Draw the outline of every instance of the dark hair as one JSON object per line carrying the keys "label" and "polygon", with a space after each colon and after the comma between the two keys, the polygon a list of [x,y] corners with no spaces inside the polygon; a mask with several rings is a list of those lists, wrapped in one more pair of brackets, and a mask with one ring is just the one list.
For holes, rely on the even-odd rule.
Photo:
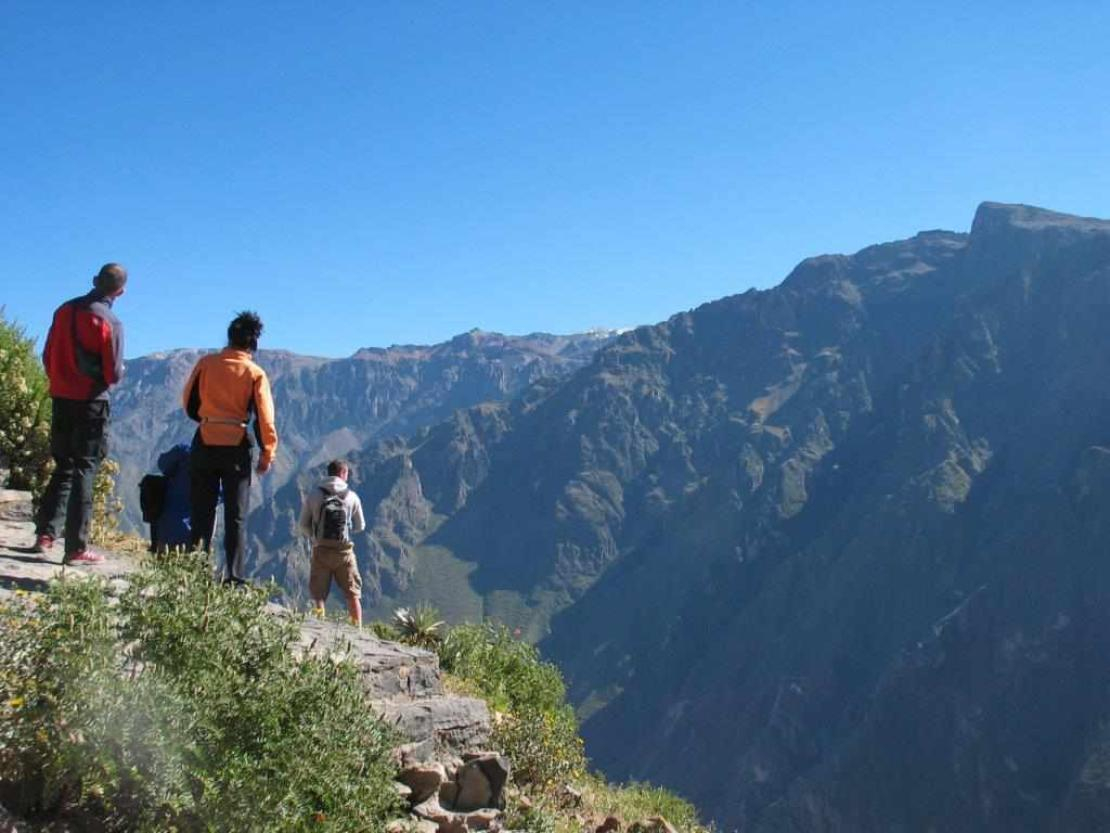
{"label": "dark hair", "polygon": [[349,472],[350,467],[347,461],[341,458],[330,461],[327,467],[327,472],[329,476],[339,476],[341,472],[345,471]]}
{"label": "dark hair", "polygon": [[103,265],[93,280],[95,288],[105,293],[114,294],[123,288],[127,281],[127,271],[122,265],[113,262]]}
{"label": "dark hair", "polygon": [[263,324],[258,314],[252,311],[242,311],[237,314],[228,327],[228,343],[232,347],[253,352],[257,350],[259,338],[263,331]]}

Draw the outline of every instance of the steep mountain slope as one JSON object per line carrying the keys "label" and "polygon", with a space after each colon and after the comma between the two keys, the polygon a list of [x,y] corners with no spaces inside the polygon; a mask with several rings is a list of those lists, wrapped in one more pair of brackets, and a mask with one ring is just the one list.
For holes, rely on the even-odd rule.
{"label": "steep mountain slope", "polygon": [[[594,351],[613,337],[613,332],[601,331],[568,336],[537,334],[515,337],[475,330],[438,345],[363,349],[345,359],[323,359],[264,349],[256,358],[271,376],[282,444],[273,474],[256,487],[267,497],[303,465],[343,454],[378,437],[410,433],[417,428],[446,419],[455,409],[512,397],[540,378],[567,374],[588,361]],[[189,441],[195,428],[181,410],[179,396],[188,374],[202,350],[186,349],[129,360],[124,381],[113,395],[112,456],[120,461],[126,522],[137,526],[139,516],[136,483],[146,471],[152,471],[158,454],[177,442]]]}
{"label": "steep mountain slope", "polygon": [[[564,667],[582,711],[590,752],[611,776],[653,779],[678,788],[726,827],[760,831],[1011,830],[1097,830],[1110,813],[1110,744],[1102,728],[1110,716],[1110,634],[1104,513],[1110,490],[1110,224],[1019,206],[984,204],[967,235],[933,231],[857,253],[806,260],[777,289],[734,296],[623,336],[562,384],[535,386],[513,404],[476,408],[402,442],[381,444],[358,459],[358,484],[376,514],[374,528],[358,546],[368,562],[368,594],[381,605],[428,596],[452,615],[497,615],[520,626]],[[291,481],[266,509],[272,532],[286,530],[303,486]]]}

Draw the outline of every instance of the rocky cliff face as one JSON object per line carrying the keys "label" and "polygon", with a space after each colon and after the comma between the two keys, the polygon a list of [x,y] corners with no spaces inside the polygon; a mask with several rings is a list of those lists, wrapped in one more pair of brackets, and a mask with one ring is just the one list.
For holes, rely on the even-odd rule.
{"label": "rocky cliff face", "polygon": [[[1110,811],[1110,748],[1103,728],[1110,717],[1110,614],[1105,522],[1110,486],[1110,224],[1019,206],[984,204],[967,235],[936,231],[844,256],[807,259],[776,289],[730,297],[624,335],[563,383],[533,386],[512,403],[470,409],[405,441],[383,443],[359,456],[356,483],[376,517],[360,547],[372,604],[429,599],[454,617],[496,615],[518,625],[563,666],[582,710],[590,753],[611,776],[657,780],[685,793],[725,827],[760,831],[1099,830]],[[274,533],[286,529],[303,485],[291,480],[258,518]],[[297,584],[286,566],[273,572]]]}

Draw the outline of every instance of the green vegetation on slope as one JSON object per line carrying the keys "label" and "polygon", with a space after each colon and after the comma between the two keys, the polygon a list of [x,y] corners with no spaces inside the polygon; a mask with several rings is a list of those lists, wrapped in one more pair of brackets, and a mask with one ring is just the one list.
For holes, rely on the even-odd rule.
{"label": "green vegetation on slope", "polygon": [[380,829],[398,810],[389,753],[393,739],[368,707],[355,668],[348,663],[293,655],[298,624],[268,614],[264,590],[221,586],[213,581],[204,556],[176,556],[139,571],[116,600],[109,585],[97,580],[59,579],[43,597],[0,606],[6,637],[0,641],[0,786],[22,814],[95,820],[110,831],[360,831]]}
{"label": "green vegetation on slope", "polygon": [[50,402],[46,377],[35,351],[34,340],[27,336],[23,328],[5,318],[4,311],[0,307],[0,467],[9,469],[8,483],[0,482],[0,487],[29,490],[38,493],[45,484],[50,466],[49,444]]}
{"label": "green vegetation on slope", "polygon": [[557,667],[542,660],[537,649],[503,625],[494,623],[458,625],[440,636],[437,611],[425,605],[399,612],[392,625],[374,625],[381,635],[436,649],[450,688],[486,700],[494,716],[493,746],[503,752],[511,761],[513,782],[506,823],[509,828],[539,833],[592,829],[607,817],[614,816],[627,825],[639,824],[646,830],[666,830],[657,820],[661,817],[681,831],[702,831],[694,806],[666,790],[642,784],[615,786],[589,771],[574,711],[566,700],[565,684]]}

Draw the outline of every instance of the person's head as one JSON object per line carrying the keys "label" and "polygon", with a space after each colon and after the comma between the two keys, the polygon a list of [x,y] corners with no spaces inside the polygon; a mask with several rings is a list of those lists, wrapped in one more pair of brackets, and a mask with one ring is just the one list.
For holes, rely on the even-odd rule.
{"label": "person's head", "polygon": [[126,269],[118,263],[106,263],[93,278],[93,286],[106,297],[118,297],[123,294],[128,277]]}
{"label": "person's head", "polygon": [[228,344],[232,347],[254,353],[258,347],[258,340],[263,331],[263,324],[259,316],[254,311],[244,311],[237,314],[228,327]]}
{"label": "person's head", "polygon": [[337,477],[343,480],[347,480],[349,475],[350,468],[348,462],[342,459],[335,459],[328,464],[327,468],[327,472],[329,476]]}

